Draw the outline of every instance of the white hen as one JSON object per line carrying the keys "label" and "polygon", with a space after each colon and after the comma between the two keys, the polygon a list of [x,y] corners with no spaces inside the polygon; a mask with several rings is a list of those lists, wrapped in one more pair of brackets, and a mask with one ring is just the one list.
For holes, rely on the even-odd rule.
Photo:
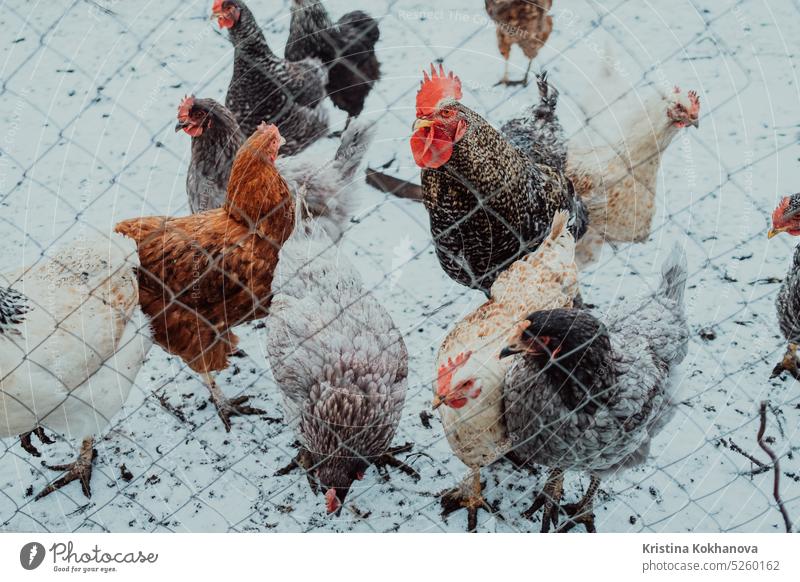
{"label": "white hen", "polygon": [[152,343],[149,322],[139,308],[136,269],[138,260],[134,241],[113,233],[110,239],[103,236],[75,242],[61,249],[29,271],[5,277],[10,286],[0,286],[0,438],[21,435],[24,448],[38,457],[38,452],[30,443],[31,431],[43,437],[42,427],[51,430],[71,440],[82,440],[77,461],[66,465],[48,466],[67,473],[36,495],[39,499],[75,480],[80,480],[84,494],[89,498],[95,436],[102,431],[127,400],[132,384]]}

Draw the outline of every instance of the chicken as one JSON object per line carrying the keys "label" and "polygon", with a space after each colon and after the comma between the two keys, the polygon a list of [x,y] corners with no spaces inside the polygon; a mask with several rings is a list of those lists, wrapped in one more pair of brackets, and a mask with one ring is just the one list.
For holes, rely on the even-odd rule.
{"label": "chicken", "polygon": [[[485,0],[485,7],[488,15],[495,22],[498,45],[499,50],[505,61],[504,77],[497,83],[508,85],[527,85],[532,62],[541,48],[547,41],[553,29],[553,19],[548,13],[552,6],[552,0]],[[518,44],[529,61],[524,78],[519,81],[510,81],[508,62],[513,44]]]}
{"label": "chicken", "polygon": [[622,140],[612,145],[584,147],[575,142],[569,143],[567,173],[589,212],[589,229],[578,245],[578,261],[582,266],[594,261],[603,241],[638,242],[646,240],[650,233],[655,207],[656,183],[663,153],[682,128],[689,126],[698,127],[700,101],[694,90],[684,94],[677,86],[669,97],[657,96],[645,105],[644,115],[638,115],[629,125]]}
{"label": "chicken", "polygon": [[233,161],[240,146],[244,143],[245,139],[232,113],[225,107],[213,99],[197,99],[193,96],[187,96],[181,103],[178,110],[178,121],[175,127],[176,132],[182,130],[191,136],[191,158],[187,174],[186,187],[191,212],[196,213],[221,207],[226,200],[228,183]]}
{"label": "chicken", "polygon": [[[321,223],[330,237],[338,240],[353,211],[352,180],[371,142],[374,132],[366,123],[356,123],[343,133],[337,152],[332,160],[323,158],[316,152],[306,151],[290,156],[281,156],[276,159],[275,166],[294,194],[303,200],[304,218],[312,217]],[[198,99],[191,95],[184,99],[179,107],[176,131],[181,129],[192,137],[192,155],[187,176],[187,192],[192,212],[222,207],[227,195],[226,188],[234,158],[244,139],[235,120],[227,108],[212,99]]]}
{"label": "chicken", "polygon": [[0,286],[0,438],[21,436],[22,447],[35,456],[41,455],[31,442],[31,434],[37,434],[44,443],[54,442],[45,435],[43,428],[54,431],[67,439],[81,441],[77,459],[71,463],[46,467],[66,473],[35,496],[37,500],[78,479],[87,498],[91,496],[90,482],[95,456],[94,441],[124,404],[152,343],[152,335],[148,319],[139,308],[135,268],[138,263],[133,242],[114,234],[110,239],[104,236],[83,239],[61,249],[30,270],[6,277],[11,286]]}
{"label": "chicken", "polygon": [[184,217],[175,218],[159,216],[130,219],[117,224],[116,231],[136,240],[141,265],[139,272],[140,298],[143,310],[152,320],[155,342],[170,353],[177,355],[193,370],[202,375],[226,430],[231,430],[231,415],[263,414],[261,410],[246,405],[247,395],[227,400],[212,378],[212,373],[228,367],[228,356],[236,351],[238,339],[231,330],[234,326],[267,316],[272,296],[271,283],[280,248],[294,228],[294,201],[288,186],[277,170],[274,162],[283,141],[276,126],[263,124],[240,148],[232,168],[224,207]]}
{"label": "chicken", "polygon": [[458,102],[462,95],[460,80],[451,73],[446,75],[442,66],[437,72],[432,64],[430,78],[426,73],[417,97],[417,116],[410,145],[415,161],[421,168],[423,200],[430,217],[431,230],[440,265],[451,278],[462,284],[488,293],[496,277],[512,263],[535,249],[547,233],[554,215],[558,210],[568,210],[572,234],[579,238],[586,229],[585,210],[565,175],[560,150],[550,139],[562,132],[554,112],[557,93],[550,92],[545,77],[540,77],[540,90],[545,98],[523,114],[523,118],[506,123],[507,134],[500,133],[476,113]]}
{"label": "chicken", "polygon": [[[652,439],[674,415],[676,385],[670,378],[671,372],[687,355],[689,332],[685,314],[684,296],[687,274],[685,255],[677,245],[662,267],[662,281],[657,291],[636,299],[616,303],[601,321],[587,310],[562,308],[533,312],[518,330],[518,334],[501,353],[501,358],[514,361],[504,377],[503,394],[506,427],[515,446],[515,457],[525,463],[535,463],[553,468],[544,494],[535,501],[531,511],[546,503],[559,505],[564,470],[587,471],[591,477],[590,485],[580,502],[564,508],[570,521],[558,530],[565,532],[581,522],[589,532],[594,531],[593,499],[599,487],[601,477],[646,462]],[[555,519],[556,512],[546,513],[542,526]]]}
{"label": "chicken", "polygon": [[449,444],[461,461],[470,468],[471,474],[460,487],[442,496],[443,513],[447,515],[462,507],[468,509],[468,529],[476,529],[478,508],[487,507],[481,495],[480,469],[490,464],[512,450],[513,444],[504,420],[503,380],[511,364],[511,359],[499,359],[499,355],[529,313],[546,309],[571,307],[578,292],[578,277],[574,257],[575,240],[567,227],[568,214],[564,210],[555,213],[550,233],[536,250],[513,264],[497,278],[492,287],[490,299],[455,325],[443,342],[437,356],[437,381],[434,390],[434,407],[438,409]]}
{"label": "chicken", "polygon": [[221,29],[229,29],[230,40],[234,47],[234,71],[228,90],[225,103],[236,119],[244,135],[250,135],[262,121],[277,125],[286,142],[284,153],[294,155],[328,133],[328,116],[322,105],[326,92],[325,87],[328,81],[327,71],[319,59],[309,59],[293,62],[278,57],[271,50],[251,11],[242,0],[214,0],[212,13]]}
{"label": "chicken", "polygon": [[399,467],[418,478],[414,470],[394,458],[390,446],[400,419],[407,389],[408,355],[402,336],[388,313],[364,287],[359,274],[324,234],[307,235],[304,229],[297,229],[281,250],[275,282],[276,293],[266,325],[267,348],[274,376],[283,393],[286,420],[294,429],[303,448],[294,463],[305,470],[316,493],[316,481],[325,493],[327,513],[339,512],[354,481],[359,480],[370,465]]}
{"label": "chicken", "polygon": [[[788,343],[787,349],[782,361],[775,366],[771,377],[777,377],[784,371],[789,372],[795,378],[800,380],[800,374],[797,351],[800,340],[800,287],[800,245],[795,250],[789,271],[782,284],[776,300],[776,308],[780,330]],[[768,233],[769,239],[784,232],[794,236],[800,235],[800,192],[782,198],[772,215],[772,227]]]}
{"label": "chicken", "polygon": [[367,14],[359,10],[348,12],[334,24],[320,0],[293,0],[293,6],[289,37],[285,49],[285,58],[295,62],[310,58],[319,58],[328,70],[327,93],[334,105],[348,114],[346,128],[353,117],[357,117],[363,110],[365,101],[380,76],[380,67],[374,48],[380,37],[378,23]]}

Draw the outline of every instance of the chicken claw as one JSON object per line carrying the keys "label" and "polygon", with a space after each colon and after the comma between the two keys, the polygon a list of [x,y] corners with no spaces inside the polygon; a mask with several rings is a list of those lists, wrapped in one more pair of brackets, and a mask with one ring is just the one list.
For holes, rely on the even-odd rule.
{"label": "chicken claw", "polygon": [[20,435],[20,444],[23,449],[34,457],[39,457],[42,455],[39,451],[32,443],[31,437],[35,434],[43,444],[52,444],[56,441],[46,435],[42,427],[37,427],[35,430]]}
{"label": "chicken claw", "polygon": [[319,491],[319,486],[317,480],[313,478],[311,470],[314,464],[310,453],[301,445],[297,455],[291,460],[289,464],[275,472],[273,476],[285,476],[296,470],[301,470],[305,472],[310,487],[313,493],[317,495]]}
{"label": "chicken claw", "polygon": [[82,491],[87,498],[91,498],[90,483],[94,459],[96,458],[97,453],[93,446],[94,438],[85,438],[82,443],[78,458],[72,463],[60,465],[49,465],[43,462],[42,465],[50,470],[59,471],[67,471],[64,475],[47,486],[41,492],[36,495],[35,500],[39,500],[53,492],[76,480],[80,480]]}
{"label": "chicken claw", "polygon": [[210,375],[206,374],[205,379],[211,395],[211,400],[217,409],[218,414],[224,424],[226,432],[230,432],[232,427],[230,418],[233,416],[260,415],[266,414],[266,411],[245,404],[251,397],[246,395],[230,398],[225,397]]}
{"label": "chicken claw", "polygon": [[593,510],[593,500],[599,488],[600,479],[592,475],[590,484],[582,499],[577,503],[564,505],[562,509],[570,519],[556,531],[559,533],[565,533],[569,531],[579,524],[583,524],[588,533],[596,533],[596,529],[594,521],[595,517]]}
{"label": "chicken claw", "polygon": [[481,482],[479,471],[474,471],[472,478],[472,492],[465,491],[464,483],[453,489],[446,491],[441,495],[440,500],[442,508],[442,517],[446,517],[452,513],[460,509],[467,509],[467,530],[470,532],[475,532],[477,528],[477,518],[478,510],[482,508],[494,515],[498,515],[495,511],[482,497],[482,490],[485,484]]}
{"label": "chicken claw", "polygon": [[790,343],[782,360],[774,368],[771,374],[770,379],[780,376],[785,371],[792,375],[795,379],[800,380],[800,371],[798,368],[797,351],[798,347],[797,344]]}
{"label": "chicken claw", "polygon": [[563,470],[555,468],[551,470],[546,483],[542,491],[537,494],[532,505],[522,513],[522,517],[530,519],[541,509],[543,510],[541,526],[541,533],[549,533],[551,525],[555,528],[558,527],[558,515],[560,507],[560,503],[563,493]]}
{"label": "chicken claw", "polygon": [[391,448],[374,460],[373,463],[382,475],[388,476],[387,470],[387,466],[396,468],[408,475],[418,482],[421,478],[419,473],[411,466],[395,457],[397,454],[410,452],[413,447],[413,443],[405,443],[404,445]]}

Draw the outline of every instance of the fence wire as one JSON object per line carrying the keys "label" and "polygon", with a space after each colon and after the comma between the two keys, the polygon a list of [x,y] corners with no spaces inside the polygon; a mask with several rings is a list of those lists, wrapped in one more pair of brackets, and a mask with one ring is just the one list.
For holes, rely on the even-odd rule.
{"label": "fence wire", "polygon": [[[800,520],[800,467],[797,459],[800,398],[792,379],[768,379],[786,347],[775,321],[774,296],[791,260],[792,240],[774,240],[767,248],[763,228],[779,194],[790,193],[798,151],[795,90],[775,87],[776,73],[794,61],[785,38],[800,10],[796,1],[707,3],[689,0],[679,7],[625,0],[609,3],[555,1],[553,33],[533,65],[547,71],[560,93],[559,112],[569,137],[586,139],[594,147],[615,144],[619,120],[653,88],[677,85],[700,92],[702,131],[684,131],[665,154],[658,180],[656,219],[647,243],[606,245],[598,261],[579,275],[582,296],[602,316],[610,306],[656,290],[663,253],[677,241],[688,254],[687,313],[690,331],[689,356],[673,373],[680,400],[674,417],[658,436],[645,463],[601,482],[595,508],[598,531],[784,531],[783,520],[772,491],[777,455],[781,498],[789,517]],[[263,415],[234,417],[231,433],[225,431],[200,377],[179,358],[152,347],[124,408],[97,438],[91,499],[75,482],[37,501],[34,495],[59,475],[40,464],[73,461],[81,444],[44,430],[56,443],[36,445],[43,457],[31,456],[14,437],[0,441],[0,529],[13,531],[464,531],[465,515],[442,516],[439,494],[463,482],[470,472],[451,451],[438,416],[430,411],[438,347],[455,324],[484,301],[483,295],[450,282],[437,263],[423,206],[369,189],[360,173],[349,189],[358,190],[360,207],[346,226],[340,250],[364,276],[364,290],[388,309],[408,348],[408,389],[394,442],[401,465],[370,469],[354,486],[340,515],[326,515],[324,498],[313,492],[302,470],[277,475],[299,452],[266,351],[263,320],[237,326],[243,352],[215,380],[229,398],[250,394]],[[8,284],[52,255],[55,249],[91,234],[109,235],[115,223],[133,216],[188,214],[184,182],[189,156],[188,137],[173,135],[174,110],[185,93],[222,100],[232,70],[233,48],[208,20],[210,2],[164,1],[133,7],[119,1],[5,2],[0,161],[0,227],[6,251],[0,265]],[[380,21],[382,39],[376,51],[383,71],[362,115],[377,129],[367,163],[417,183],[420,174],[408,155],[408,140],[421,68],[440,61],[462,77],[466,103],[497,127],[535,100],[535,87],[493,87],[503,71],[493,28],[481,5],[430,6],[410,0],[394,0],[362,7]],[[501,460],[481,471],[487,510],[479,514],[478,530],[538,532],[541,522],[522,515],[546,482],[547,468]],[[249,1],[275,52],[281,54],[288,29],[291,2]],[[576,502],[590,484],[587,473],[566,472],[564,501]],[[602,93],[594,83],[611,64],[626,82]],[[353,7],[334,1],[325,3],[334,18]],[[512,71],[521,75],[528,63],[512,50]],[[368,328],[356,301],[348,314]],[[337,139],[321,140],[333,152]],[[315,339],[298,337],[298,347]]]}

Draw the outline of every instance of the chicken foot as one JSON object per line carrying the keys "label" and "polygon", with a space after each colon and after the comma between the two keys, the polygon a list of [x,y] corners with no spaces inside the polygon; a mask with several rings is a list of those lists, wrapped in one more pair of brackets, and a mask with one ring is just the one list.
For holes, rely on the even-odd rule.
{"label": "chicken foot", "polygon": [[273,476],[285,476],[297,470],[301,470],[305,472],[310,487],[313,493],[317,495],[319,491],[318,482],[312,476],[313,460],[310,454],[306,448],[300,445],[300,449],[293,459],[284,467],[275,472]]}
{"label": "chicken foot", "polygon": [[534,59],[530,59],[524,75],[523,79],[513,81],[509,79],[509,65],[508,60],[505,61],[505,65],[503,78],[494,85],[496,86],[503,85],[508,87],[515,86],[520,86],[527,87],[529,80],[529,76],[533,60]]}
{"label": "chicken foot", "polygon": [[419,473],[412,467],[406,463],[396,458],[397,454],[410,452],[413,448],[413,443],[405,443],[404,445],[391,448],[374,460],[373,463],[381,475],[388,476],[387,466],[396,468],[413,478],[414,480],[419,481],[421,477]]}
{"label": "chicken foot", "polygon": [[31,431],[20,435],[20,444],[23,449],[34,457],[39,457],[42,455],[32,442],[32,435],[36,435],[42,443],[47,445],[55,443],[55,440],[46,435],[42,427],[38,427]]}
{"label": "chicken foot", "polygon": [[67,471],[64,475],[51,483],[35,496],[35,500],[39,500],[53,492],[62,488],[73,481],[79,480],[84,494],[87,498],[91,498],[90,482],[92,473],[93,462],[97,455],[97,453],[93,446],[95,441],[91,436],[83,440],[78,457],[74,462],[61,465],[49,465],[42,461],[42,465],[47,468],[54,471]]}
{"label": "chicken foot", "polygon": [[522,517],[530,519],[541,509],[543,510],[541,525],[541,533],[549,533],[551,525],[554,528],[558,527],[558,517],[563,490],[564,473],[562,469],[558,468],[553,468],[550,472],[546,483],[543,489],[537,494],[532,505],[522,513]]}
{"label": "chicken foot", "polygon": [[796,379],[800,381],[800,371],[798,367],[797,353],[798,345],[790,342],[781,362],[776,365],[773,370],[770,377],[771,379],[780,376],[785,370]]}
{"label": "chicken foot", "polygon": [[477,528],[477,520],[478,510],[482,508],[487,511],[495,515],[500,515],[483,499],[482,492],[484,485],[481,481],[480,476],[480,471],[476,469],[472,473],[471,491],[469,491],[469,486],[466,481],[455,488],[444,492],[441,496],[440,500],[442,508],[442,517],[447,517],[452,513],[460,509],[467,509],[467,531],[471,532],[475,532]]}
{"label": "chicken foot", "polygon": [[595,516],[593,510],[593,501],[599,488],[600,482],[600,478],[592,475],[591,480],[586,492],[579,502],[574,504],[565,504],[562,509],[570,519],[556,531],[559,533],[564,533],[569,531],[579,524],[584,525],[588,533],[596,533],[595,522],[594,524]]}
{"label": "chicken foot", "polygon": [[230,398],[225,397],[221,390],[216,384],[210,374],[204,374],[204,378],[211,395],[211,401],[215,406],[220,417],[225,427],[226,432],[230,432],[232,427],[230,418],[234,416],[261,415],[266,414],[266,411],[250,406],[246,404],[251,397],[246,395]]}

